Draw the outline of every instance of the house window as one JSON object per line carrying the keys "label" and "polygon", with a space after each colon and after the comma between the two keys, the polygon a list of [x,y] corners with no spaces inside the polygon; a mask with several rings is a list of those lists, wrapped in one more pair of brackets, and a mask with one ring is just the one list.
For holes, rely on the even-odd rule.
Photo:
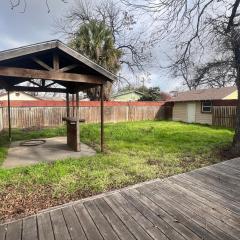
{"label": "house window", "polygon": [[203,101],[202,104],[202,113],[211,113],[212,111],[212,101]]}

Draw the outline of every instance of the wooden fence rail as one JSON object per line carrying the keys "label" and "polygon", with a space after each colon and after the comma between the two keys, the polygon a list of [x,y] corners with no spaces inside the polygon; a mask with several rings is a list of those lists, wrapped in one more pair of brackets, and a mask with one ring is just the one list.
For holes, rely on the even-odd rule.
{"label": "wooden fence rail", "polygon": [[214,106],[213,109],[213,124],[214,126],[218,126],[230,128],[235,128],[236,122],[236,107],[234,106]]}
{"label": "wooden fence rail", "polygon": [[[63,124],[62,118],[66,116],[66,107],[55,107],[11,107],[11,122],[13,128],[20,128],[43,127],[51,127],[58,126]],[[169,111],[168,107],[162,106],[130,106],[125,105],[121,106],[106,106],[104,109],[105,122],[114,122],[135,121],[161,119],[165,119]],[[79,114],[81,118],[85,119],[87,123],[96,123],[100,122],[100,106],[81,106]],[[0,129],[8,128],[8,112],[6,107],[0,108]],[[1,117],[2,112],[2,119]]]}

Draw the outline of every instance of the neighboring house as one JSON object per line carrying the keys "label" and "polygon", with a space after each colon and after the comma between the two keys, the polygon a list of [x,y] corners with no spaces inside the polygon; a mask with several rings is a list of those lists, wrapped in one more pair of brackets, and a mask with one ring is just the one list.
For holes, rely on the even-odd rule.
{"label": "neighboring house", "polygon": [[143,95],[144,97],[144,94],[138,91],[132,90],[133,91],[122,92],[118,93],[114,95],[113,95],[111,99],[114,101],[138,101]]}
{"label": "neighboring house", "polygon": [[[12,91],[14,92],[10,92],[10,98],[11,102],[13,100],[18,100],[22,101],[26,100],[31,101],[37,100],[41,100],[40,98],[36,97],[33,96],[27,93],[23,92],[18,92]],[[4,93],[0,95],[0,101],[4,101],[8,100],[8,96],[7,93]]]}
{"label": "neighboring house", "polygon": [[55,96],[49,95],[51,96],[43,96],[39,97],[40,100],[51,101],[66,101],[66,98],[63,96]]}
{"label": "neighboring house", "polygon": [[172,120],[176,121],[180,121],[192,123],[212,124],[212,108],[215,106],[237,106],[237,101],[238,95],[236,87],[227,87],[223,88],[215,88],[195,90],[179,93],[169,101],[173,104]]}

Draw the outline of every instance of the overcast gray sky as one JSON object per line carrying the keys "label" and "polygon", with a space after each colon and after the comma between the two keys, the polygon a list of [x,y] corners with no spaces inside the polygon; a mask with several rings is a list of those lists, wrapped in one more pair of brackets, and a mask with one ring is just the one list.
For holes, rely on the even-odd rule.
{"label": "overcast gray sky", "polygon": [[[2,0],[0,4],[0,30],[1,34],[0,41],[0,50],[4,50],[21,46],[38,42],[59,38],[54,32],[53,27],[54,19],[62,16],[74,2],[74,0],[67,0],[68,3],[64,3],[60,0],[49,0],[49,6],[51,10],[49,14],[46,4],[45,6],[45,0],[26,0],[27,4],[26,12],[22,13],[23,5],[11,11],[11,6],[9,0]],[[151,85],[155,86],[159,86],[162,90],[167,91],[173,90],[180,83],[173,79],[169,79],[160,69],[149,69],[151,76],[152,80]],[[158,48],[156,48],[154,52],[160,62],[162,58],[158,54]]]}

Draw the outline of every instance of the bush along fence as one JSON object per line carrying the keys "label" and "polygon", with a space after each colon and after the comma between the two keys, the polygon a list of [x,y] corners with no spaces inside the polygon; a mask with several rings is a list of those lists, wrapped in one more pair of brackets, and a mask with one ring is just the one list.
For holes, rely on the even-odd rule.
{"label": "bush along fence", "polygon": [[[11,101],[11,123],[13,128],[50,127],[59,126],[63,124],[62,118],[66,116],[66,103],[63,101]],[[104,102],[104,118],[105,122],[119,122],[130,121],[153,120],[162,120],[171,118],[171,107],[163,101],[161,102]],[[79,114],[81,119],[85,119],[86,123],[96,123],[100,122],[100,103],[97,101],[82,101],[80,104]],[[8,128],[8,115],[7,102],[0,102],[0,129]]]}

